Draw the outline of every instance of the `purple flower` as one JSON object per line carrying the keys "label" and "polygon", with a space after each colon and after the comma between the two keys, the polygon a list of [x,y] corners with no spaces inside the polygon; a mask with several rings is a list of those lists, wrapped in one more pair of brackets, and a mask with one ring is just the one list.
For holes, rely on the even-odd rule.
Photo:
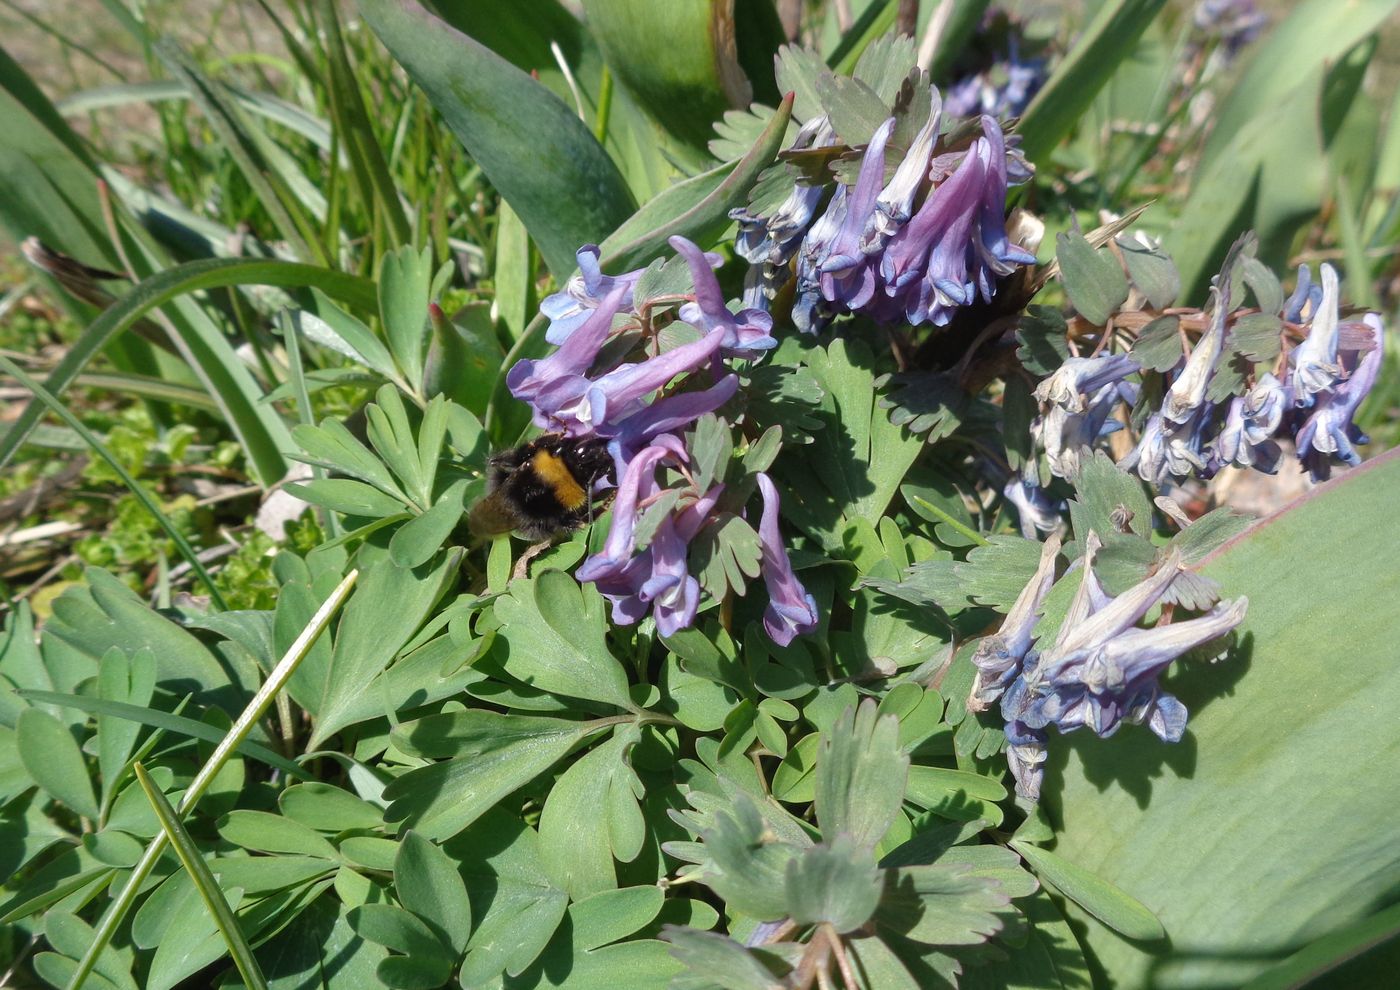
{"label": "purple flower", "polygon": [[1018,675],[1033,641],[1032,631],[1040,615],[1041,606],[1055,579],[1055,564],[1061,545],[1060,537],[1052,536],[1042,547],[1040,561],[1034,576],[1022,591],[1003,621],[998,632],[982,639],[972,658],[977,674],[967,702],[969,711],[982,711],[1003,694],[1008,684]]}
{"label": "purple flower", "polygon": [[780,502],[776,488],[766,474],[760,472],[756,479],[764,502],[759,530],[762,553],[761,562],[762,573],[769,596],[769,604],[765,610],[763,623],[766,633],[777,645],[788,646],[796,635],[812,631],[818,624],[818,615],[814,598],[796,578],[779,530],[778,522]]}
{"label": "purple flower", "polygon": [[606,297],[620,287],[623,291],[617,309],[631,309],[633,303],[632,292],[644,269],[640,269],[617,276],[604,276],[599,265],[600,251],[599,246],[590,244],[582,247],[575,253],[581,273],[571,278],[562,290],[545,298],[540,305],[540,312],[552,320],[546,334],[546,341],[557,345],[564,343],[574,331],[585,323]]}
{"label": "purple flower", "polygon": [[[1339,282],[1335,269],[1324,263],[1321,267],[1322,288],[1320,297],[1312,307],[1311,325],[1306,338],[1290,355],[1290,363],[1293,369],[1291,381],[1293,400],[1299,408],[1313,405],[1315,394],[1332,389],[1342,379],[1341,368],[1338,362],[1339,330],[1338,315]],[[1304,279],[1300,275],[1300,287]]]}
{"label": "purple flower", "polygon": [[1003,495],[1016,507],[1019,518],[1021,533],[1027,539],[1037,539],[1037,533],[1052,533],[1060,524],[1062,502],[1054,500],[1033,480],[1028,480],[1023,477],[1013,477],[1003,488]]}
{"label": "purple flower", "polygon": [[[812,223],[817,208],[826,192],[825,185],[808,185],[799,181],[771,217],[752,213],[747,207],[730,210],[730,217],[739,225],[739,234],[736,240],[736,252],[752,264],[768,268],[785,265]],[[803,125],[789,150],[799,150],[830,145],[836,137],[825,115],[813,118]]]}
{"label": "purple flower", "polygon": [[723,295],[711,269],[697,246],[683,237],[669,238],[670,245],[687,263],[693,279],[695,300],[682,306],[679,313],[681,319],[710,333],[723,331],[722,352],[730,357],[747,357],[776,346],[777,342],[771,335],[773,320],[767,312],[754,308],[744,310],[736,315],[731,313],[725,304]]}
{"label": "purple flower", "polygon": [[1017,792],[1034,800],[1039,796],[1047,728],[1053,726],[1063,733],[1086,726],[1102,738],[1113,734],[1123,722],[1145,724],[1165,742],[1180,740],[1188,712],[1177,699],[1163,692],[1156,680],[1171,662],[1189,650],[1231,631],[1243,620],[1247,599],[1221,604],[1202,617],[1144,629],[1136,625],[1151,608],[1161,602],[1182,568],[1179,553],[1175,549],[1157,571],[1118,597],[1109,599],[1093,572],[1093,557],[1100,544],[1092,532],[1086,539],[1082,581],[1053,645],[1027,656],[1020,674],[1002,695],[1002,713],[1007,722],[1008,762],[1017,781]]}
{"label": "purple flower", "polygon": [[1078,477],[1082,451],[1093,448],[1101,438],[1121,428],[1122,424],[1110,418],[1113,411],[1121,402],[1133,403],[1137,397],[1137,387],[1123,379],[1141,370],[1130,356],[1105,354],[1087,358],[1070,357],[1049,377],[1038,385],[1034,395],[1042,404],[1042,412],[1032,427],[1032,435],[1044,449],[1052,474],[1072,481]]}
{"label": "purple flower", "polygon": [[1374,347],[1366,352],[1350,351],[1345,362],[1354,366],[1343,383],[1320,396],[1313,411],[1297,434],[1297,448],[1299,459],[1310,472],[1314,481],[1322,481],[1331,475],[1331,455],[1354,467],[1361,462],[1353,444],[1368,442],[1366,438],[1352,422],[1352,417],[1374,384],[1384,358],[1384,325],[1378,314],[1366,314],[1362,320],[1374,332]]}
{"label": "purple flower", "polygon": [[1281,425],[1289,400],[1285,386],[1273,374],[1265,373],[1245,395],[1236,397],[1231,401],[1224,425],[1215,442],[1216,458],[1223,464],[1234,464],[1246,468],[1254,468],[1268,474],[1275,474],[1282,449],[1272,438]]}
{"label": "purple flower", "polygon": [[625,364],[595,379],[580,374],[562,375],[543,386],[534,398],[535,422],[540,427],[574,436],[605,435],[621,429],[621,421],[644,408],[642,399],[666,385],[678,375],[705,367],[720,349],[725,334],[717,330],[698,340],[636,363]]}
{"label": "purple flower", "polygon": [[514,397],[533,404],[542,391],[561,380],[582,376],[592,366],[611,331],[613,319],[632,290],[630,286],[616,284],[575,329],[554,353],[538,360],[520,360],[507,373],[507,384]]}
{"label": "purple flower", "polygon": [[874,211],[865,224],[860,243],[860,250],[867,255],[878,252],[899,229],[910,220],[916,195],[927,180],[934,145],[938,137],[941,118],[941,98],[936,88],[930,88],[929,118],[914,138],[906,155],[897,167],[893,176],[877,198]]}

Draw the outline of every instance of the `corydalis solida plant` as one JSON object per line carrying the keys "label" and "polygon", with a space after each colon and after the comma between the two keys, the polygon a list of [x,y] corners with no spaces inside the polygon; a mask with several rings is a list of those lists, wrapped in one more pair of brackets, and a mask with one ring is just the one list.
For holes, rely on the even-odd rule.
{"label": "corydalis solida plant", "polygon": [[[608,532],[602,548],[582,563],[575,576],[596,586],[611,604],[614,622],[630,624],[652,614],[661,633],[668,636],[693,624],[701,602],[701,586],[690,560],[707,540],[706,555],[728,552],[715,542],[735,539],[736,523],[758,549],[752,577],[762,575],[770,596],[762,626],[780,646],[817,626],[816,605],[795,576],[778,528],[779,493],[762,471],[741,479],[737,492],[756,483],[762,495],[762,522],[756,535],[742,520],[743,503],[726,505],[725,464],[713,477],[701,478],[695,428],[737,394],[740,377],[725,366],[725,360],[755,357],[775,345],[770,314],[754,309],[733,313],[727,308],[711,267],[719,262],[682,237],[669,241],[690,275],[690,288],[672,331],[691,326],[699,337],[664,350],[650,329],[652,305],[640,306],[634,296],[645,269],[609,277],[600,272],[598,247],[587,245],[578,252],[580,275],[542,303],[541,312],[552,320],[545,337],[560,346],[544,359],[519,361],[506,376],[512,395],[531,405],[535,425],[581,441],[604,440],[613,459],[615,491]],[[642,326],[642,307],[648,310],[647,328]]]}

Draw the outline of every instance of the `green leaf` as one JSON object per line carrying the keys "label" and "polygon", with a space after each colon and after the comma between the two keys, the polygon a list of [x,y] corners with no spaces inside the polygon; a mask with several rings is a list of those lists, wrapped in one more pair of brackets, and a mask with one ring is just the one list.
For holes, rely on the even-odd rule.
{"label": "green leaf", "polygon": [[278,805],[286,819],[325,832],[335,833],[356,829],[377,829],[383,826],[383,815],[380,809],[346,790],[324,782],[314,781],[287,787],[278,797]]}
{"label": "green leaf", "polygon": [[1179,328],[1179,316],[1163,316],[1150,321],[1139,332],[1130,349],[1130,356],[1145,368],[1160,372],[1169,371],[1181,361],[1183,354],[1182,341]]}
{"label": "green leaf", "polygon": [[877,927],[916,941],[937,945],[977,945],[1003,929],[1002,916],[1011,900],[998,880],[971,872],[962,863],[940,863],[934,865],[901,867],[889,872],[888,885],[876,916]]}
{"label": "green leaf", "polygon": [[53,716],[36,708],[26,708],[19,716],[16,728],[16,740],[20,758],[32,779],[51,796],[78,814],[92,820],[98,819],[99,809],[87,767],[77,743],[66,726]]}
{"label": "green leaf", "polygon": [[646,203],[607,237],[601,244],[604,270],[620,271],[647,265],[655,258],[669,252],[667,241],[672,236],[683,236],[701,245],[713,242],[729,225],[729,210],[741,205],[763,171],[772,163],[786,138],[787,126],[791,116],[791,102],[785,99],[747,154],[732,166],[723,165],[673,186]]}
{"label": "green leaf", "polygon": [[476,710],[424,718],[398,728],[393,736],[407,752],[428,756],[450,755],[454,758],[409,771],[386,786],[383,796],[392,802],[385,815],[391,821],[405,820],[429,839],[445,839],[463,830],[500,800],[542,774],[590,735],[607,726]]}
{"label": "green leaf", "polygon": [[460,553],[449,554],[434,568],[404,569],[383,558],[367,569],[359,592],[351,599],[338,628],[320,707],[320,717],[307,747],[317,749],[322,742],[354,721],[364,688],[387,666],[420,627],[451,581],[455,580]]}
{"label": "green leaf", "polygon": [[[191,262],[159,272],[141,282],[92,322],[67,352],[43,384],[51,393],[58,397],[97,354],[113,339],[151,310],[181,296],[204,289],[257,284],[285,287],[318,286],[339,296],[361,303],[374,300],[373,285],[362,278],[312,266],[279,261],[217,258]],[[7,463],[41,418],[42,404],[37,400],[31,401],[0,440],[0,466]],[[259,415],[276,419],[275,411],[263,407]],[[282,476],[280,467],[268,478],[269,482]],[[263,473],[276,466],[269,462]],[[282,439],[281,450],[290,446]]]}
{"label": "green leaf", "polygon": [[[225,733],[212,725],[159,710],[100,699],[42,691],[23,691],[23,696],[39,704],[57,705],[91,713],[103,718],[109,717],[146,725],[214,743],[224,740]],[[234,751],[240,755],[256,759],[293,776],[308,777],[308,771],[260,744],[245,740]]]}
{"label": "green leaf", "polygon": [[291,854],[336,859],[336,850],[326,839],[310,827],[276,814],[250,810],[234,810],[219,823],[219,833],[223,838],[237,846],[262,852]]}
{"label": "green leaf", "polygon": [[[752,98],[752,87],[738,63],[734,11],[731,5],[713,0],[679,0],[659,6],[647,0],[584,0],[583,7],[589,28],[620,81],[669,130],[697,146],[703,146],[712,124],[727,108],[747,106]],[[658,38],[667,39],[666,57],[657,57],[654,47]]]}
{"label": "green leaf", "polygon": [[654,885],[605,890],[569,905],[569,916],[573,926],[572,943],[579,950],[591,950],[619,940],[651,924],[661,911],[666,901],[661,888]]}
{"label": "green leaf", "polygon": [[1065,291],[1074,307],[1083,317],[1096,326],[1102,326],[1128,298],[1129,284],[1121,266],[1107,251],[1095,250],[1079,232],[1073,231],[1056,235],[1056,255]]}
{"label": "green leaf", "polygon": [[[100,660],[98,676],[98,693],[103,700],[143,707],[151,701],[156,681],[156,665],[154,655],[148,650],[141,650],[130,656],[114,646]],[[97,724],[98,762],[104,801],[110,799],[113,790],[140,733],[140,723],[110,715],[98,715]]]}
{"label": "green leaf", "polygon": [[1074,46],[1060,63],[1022,115],[1016,131],[1022,135],[1022,148],[1032,163],[1040,162],[1073,129],[1121,63],[1132,55],[1137,41],[1165,5],[1165,0],[1109,0],[1099,6],[1094,17],[1080,34]]}
{"label": "green leaf", "polygon": [[1225,344],[1227,350],[1241,355],[1253,362],[1264,364],[1272,363],[1281,351],[1282,320],[1272,313],[1261,312],[1243,315],[1231,325]]}
{"label": "green leaf", "polygon": [[900,749],[898,741],[899,721],[893,715],[880,716],[874,701],[866,698],[856,710],[847,709],[823,736],[823,742],[818,751],[815,779],[815,804],[818,821],[828,839],[847,834],[858,846],[873,849],[889,830],[902,804],[909,767],[909,756]]}
{"label": "green leaf", "polygon": [[383,256],[379,273],[379,298],[381,319],[395,360],[407,381],[415,385],[422,381],[431,282],[434,273],[430,249],[425,248],[420,252],[407,245]]}
{"label": "green leaf", "polygon": [[1180,292],[1180,277],[1169,255],[1160,249],[1148,248],[1132,238],[1121,236],[1114,240],[1123,255],[1131,282],[1147,299],[1154,308],[1163,309],[1173,305]]}
{"label": "green leaf", "polygon": [[[1127,732],[1094,748],[1069,738],[1063,788],[1048,795],[1052,817],[1064,822],[1056,852],[1076,862],[1091,863],[1104,879],[1141,898],[1162,920],[1177,947],[1189,945],[1191,966],[1183,987],[1245,982],[1270,964],[1269,957],[1238,960],[1240,932],[1282,956],[1303,946],[1306,936],[1356,922],[1400,883],[1400,859],[1384,789],[1359,788],[1338,766],[1390,767],[1400,756],[1394,735],[1376,734],[1374,720],[1400,702],[1400,674],[1394,662],[1394,624],[1387,609],[1400,588],[1392,561],[1400,548],[1400,534],[1374,523],[1400,483],[1400,457],[1390,452],[1318,489],[1229,543],[1200,566],[1232,596],[1248,595],[1250,605],[1232,658],[1183,670],[1166,685],[1191,711],[1188,739],[1195,756],[1184,763],[1181,747],[1165,747],[1147,733]],[[1180,948],[1130,946],[1090,921],[1084,943],[1115,980],[1130,986],[1150,970],[1182,960]],[[1345,629],[1345,662],[1318,667],[1318,657],[1340,657],[1337,629]],[[1219,902],[1222,888],[1232,891],[1228,905]],[[1117,823],[1111,835],[1101,829],[1108,819]]]}
{"label": "green leaf", "polygon": [[389,544],[390,558],[401,567],[412,568],[425,563],[444,546],[456,525],[461,521],[465,494],[470,482],[465,478],[455,483],[435,502],[431,508],[396,531]]}
{"label": "green leaf", "polygon": [[1287,990],[1298,986],[1383,986],[1393,973],[1395,944],[1400,935],[1400,905],[1394,905],[1314,941],[1277,966],[1249,981],[1242,990]]}
{"label": "green leaf", "polygon": [[685,965],[699,985],[718,986],[728,990],[777,990],[787,984],[761,960],[757,953],[725,935],[671,926],[667,926],[664,936],[672,945],[671,954]]}
{"label": "green leaf", "polygon": [[1164,938],[1166,931],[1155,915],[1141,903],[1108,881],[1056,854],[1035,845],[1013,840],[1012,845],[1026,860],[1039,876],[1100,921],[1128,939],[1153,940]]}
{"label": "green leaf", "polygon": [[[44,934],[53,948],[72,961],[82,955],[94,934],[92,929],[86,922],[71,914],[56,909],[48,912],[44,918]],[[123,961],[122,954],[107,946],[98,958],[93,974],[124,990],[137,990],[137,985],[130,972],[130,959]]]}
{"label": "green leaf", "polygon": [[[289,648],[187,788],[180,802],[179,811],[184,814],[201,799],[232,754],[262,717],[275,695],[285,687],[287,681],[353,588],[359,572],[351,571],[330,594],[296,640]],[[70,985],[80,985],[93,968],[96,960],[130,910],[147,877],[164,851],[166,839],[163,831],[152,840],[141,859],[131,871],[126,883],[104,912],[93,940],[75,972]],[[169,944],[180,945],[178,940]]]}
{"label": "green leaf", "polygon": [[[575,252],[581,244],[598,243],[635,211],[635,203],[621,174],[575,111],[526,74],[487,48],[436,17],[413,0],[360,0],[358,7],[370,27],[424,91],[471,156],[525,224],[553,274],[562,281],[575,269]],[[547,141],[548,154],[542,154],[540,141]]]}
{"label": "green leaf", "polygon": [[440,941],[460,954],[465,949],[471,929],[471,914],[465,886],[455,864],[437,845],[412,830],[403,836],[394,865],[395,888],[401,903],[429,927]]}
{"label": "green leaf", "polygon": [[[615,843],[610,810],[619,799],[631,808],[629,817],[642,818],[632,787],[640,785],[630,767],[622,761],[640,737],[638,728],[630,726],[577,760],[562,774],[546,798],[539,822],[541,862],[554,885],[568,893],[576,901],[618,886],[613,864]],[[639,849],[632,849],[633,859]]]}
{"label": "green leaf", "polygon": [[837,833],[830,843],[811,847],[787,863],[785,888],[789,916],[800,924],[830,923],[840,934],[850,932],[864,925],[874,913],[880,901],[884,882],[870,846],[854,839],[847,833]]}
{"label": "green leaf", "polygon": [[563,696],[588,700],[607,706],[628,709],[632,707],[624,669],[607,648],[602,598],[592,585],[581,587],[569,574],[556,570],[547,570],[531,580],[513,582],[509,594],[496,602],[495,613],[503,626],[496,642],[505,648],[503,664],[507,672],[527,685]]}
{"label": "green leaf", "polygon": [[407,513],[405,504],[364,483],[345,479],[321,479],[300,483],[288,483],[284,489],[305,501],[328,508],[346,515],[373,518],[386,518]]}
{"label": "green leaf", "polygon": [[1075,482],[1076,500],[1071,503],[1071,517],[1076,538],[1082,541],[1093,531],[1106,540],[1119,529],[1114,521],[1115,514],[1125,510],[1131,516],[1127,524],[1132,532],[1145,536],[1151,533],[1153,508],[1139,480],[1133,475],[1119,469],[1105,452],[1099,450],[1094,456],[1083,460],[1080,476]]}
{"label": "green leaf", "polygon": [[354,931],[363,938],[404,954],[390,957],[380,962],[377,970],[379,977],[391,986],[412,990],[430,990],[443,984],[451,973],[451,964],[443,946],[425,924],[407,910],[392,904],[365,904],[351,910],[347,916]]}
{"label": "green leaf", "polygon": [[1060,366],[1070,355],[1066,337],[1068,328],[1063,315],[1055,308],[1032,304],[1018,322],[1016,336],[1019,343],[1017,357],[1028,371],[1037,375],[1048,375]]}

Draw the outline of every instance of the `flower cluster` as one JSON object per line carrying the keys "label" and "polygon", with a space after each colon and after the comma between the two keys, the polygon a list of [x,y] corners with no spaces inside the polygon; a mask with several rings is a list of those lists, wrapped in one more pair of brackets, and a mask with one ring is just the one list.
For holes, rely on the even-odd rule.
{"label": "flower cluster", "polygon": [[[699,339],[631,361],[635,349],[617,345],[624,331],[635,324],[634,293],[642,271],[609,277],[600,271],[598,247],[589,245],[577,252],[581,274],[543,302],[540,310],[552,320],[545,337],[560,346],[546,358],[519,361],[508,373],[507,383],[514,397],[531,404],[535,426],[581,440],[604,440],[613,459],[615,490],[609,530],[603,548],[580,565],[577,578],[594,583],[611,603],[614,621],[632,624],[650,612],[664,636],[692,624],[700,603],[700,585],[687,563],[691,545],[715,519],[723,483],[699,491],[688,469],[692,458],[685,429],[724,405],[738,391],[739,377],[723,365],[725,357],[750,357],[774,345],[769,314],[751,309],[735,314],[728,309],[711,268],[720,260],[678,236],[669,242],[688,266],[694,287],[692,299],[679,309],[679,318],[700,331]],[[771,598],[763,623],[774,640],[784,645],[817,625],[816,606],[794,574],[778,529],[779,496],[770,479],[760,474],[762,573]],[[661,519],[645,518],[648,509],[659,503],[669,508]]]}
{"label": "flower cluster", "polygon": [[1080,583],[1052,645],[1038,650],[1034,628],[1052,584],[1061,541],[1055,536],[1045,543],[1037,571],[1016,600],[998,633],[983,640],[971,659],[978,670],[968,702],[969,710],[983,711],[999,698],[1008,741],[1008,761],[1021,796],[1038,800],[1046,754],[1047,730],[1052,725],[1063,733],[1085,727],[1106,739],[1123,723],[1146,724],[1165,742],[1181,739],[1188,713],[1179,700],[1160,689],[1158,676],[1184,652],[1229,633],[1243,620],[1247,599],[1221,603],[1201,617],[1142,629],[1136,624],[1166,596],[1183,567],[1175,549],[1153,574],[1115,598],[1107,594],[1094,572],[1094,558],[1102,543],[1092,531],[1086,539]]}
{"label": "flower cluster", "polygon": [[1269,24],[1269,16],[1260,10],[1254,0],[1199,0],[1193,12],[1193,24],[1198,31],[1219,38],[1227,53],[1232,56],[1260,35]]}
{"label": "flower cluster", "polygon": [[944,110],[952,115],[964,117],[985,113],[999,119],[1020,116],[1048,78],[1048,60],[1043,55],[1027,56],[1024,50],[1027,46],[1022,24],[1000,9],[992,8],[987,11],[977,35],[968,46],[968,56],[960,57],[954,66],[955,81],[945,91]]}
{"label": "flower cluster", "polygon": [[[1215,303],[1209,325],[1191,352],[1168,375],[1163,402],[1146,419],[1136,444],[1119,465],[1157,486],[1194,476],[1206,480],[1228,465],[1275,473],[1283,453],[1278,438],[1291,440],[1300,461],[1316,482],[1329,477],[1334,458],[1352,466],[1361,461],[1355,447],[1367,440],[1351,420],[1375,382],[1383,357],[1384,326],[1378,314],[1364,314],[1359,322],[1339,319],[1339,286],[1335,270],[1323,264],[1320,284],[1314,284],[1307,266],[1300,267],[1297,289],[1283,306],[1284,330],[1297,329],[1303,340],[1281,355],[1274,370],[1257,373],[1242,394],[1214,401],[1211,387],[1224,362],[1230,307],[1220,288],[1212,289]],[[1070,358],[1035,390],[1042,409],[1032,432],[1054,475],[1074,480],[1084,451],[1124,425],[1113,412],[1136,403],[1140,387],[1130,379],[1143,371],[1130,356],[1105,352],[1088,358]]]}
{"label": "flower cluster", "polygon": [[[827,200],[827,185],[798,182],[785,201],[768,216],[740,208],[731,214],[740,227],[736,251],[753,264],[746,302],[764,307],[788,278],[788,266],[795,260],[796,296],[792,309],[793,324],[806,333],[818,331],[839,314],[859,312],[881,323],[947,324],[958,307],[995,296],[997,280],[1035,258],[1008,238],[1005,221],[1007,188],[1029,180],[1031,169],[992,116],[980,117],[980,134],[958,148],[945,147],[939,130],[945,116],[938,90],[930,88],[929,113],[890,172],[890,151],[899,118],[891,115],[876,130],[864,150],[853,185],[837,183]],[[827,117],[807,121],[790,150],[821,148],[838,143]]]}

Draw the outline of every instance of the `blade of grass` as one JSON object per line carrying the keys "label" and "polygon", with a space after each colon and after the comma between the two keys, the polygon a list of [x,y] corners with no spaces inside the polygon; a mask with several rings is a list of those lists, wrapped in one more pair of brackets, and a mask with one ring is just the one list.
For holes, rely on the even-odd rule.
{"label": "blade of grass", "polygon": [[215,82],[204,75],[191,58],[173,44],[162,42],[154,48],[169,72],[185,85],[213,131],[276,224],[280,233],[302,259],[328,266],[333,262],[325,254],[313,223],[254,135],[245,124],[236,108]]}
{"label": "blade of grass", "polygon": [[[83,333],[45,381],[45,388],[58,397],[82,370],[114,337],[153,309],[183,295],[199,290],[256,284],[289,288],[312,286],[370,311],[377,308],[377,296],[372,281],[317,266],[263,259],[205,259],[167,269],[139,283],[125,296],[102,313]],[[27,406],[0,443],[0,468],[8,462],[42,415],[42,404],[36,400]]]}
{"label": "blade of grass", "polygon": [[168,841],[172,846],[212,915],[228,947],[232,959],[249,990],[266,990],[266,983],[260,968],[218,883],[174,809],[141,763],[134,764],[135,774],[153,808]]}
{"label": "blade of grass", "polygon": [[1101,6],[1072,49],[1027,108],[1017,128],[1023,139],[1022,149],[1032,163],[1050,153],[1072,129],[1123,60],[1131,56],[1137,41],[1165,4],[1165,0],[1111,0]]}
{"label": "blade of grass", "polygon": [[136,480],[100,439],[47,390],[8,358],[0,354],[0,368],[17,380],[82,438],[94,452],[108,464],[167,534],[195,573],[206,586],[213,604],[221,611],[227,610],[227,605],[213,580],[191,545],[161,509],[152,496]]}
{"label": "blade of grass", "polygon": [[[184,815],[198,802],[236,748],[244,742],[250,732],[329,623],[331,618],[348,596],[358,576],[358,571],[352,570],[332,592],[289,648],[267,679],[192,781],[180,802],[178,813]],[[120,891],[101,918],[92,942],[67,985],[66,990],[79,990],[93,969],[99,953],[109,942],[132,907],[144,881],[149,875],[166,846],[167,835],[163,832],[153,838]]]}
{"label": "blade of grass", "polygon": [[390,238],[388,247],[392,249],[412,242],[412,232],[379,142],[373,130],[355,74],[349,60],[341,30],[340,15],[334,0],[320,0],[317,11],[325,36],[324,52],[330,68],[328,90],[332,113],[364,202],[371,205],[385,220]]}
{"label": "blade of grass", "polygon": [[[132,721],[185,736],[217,744],[224,738],[225,733],[213,725],[164,711],[117,701],[46,691],[23,689],[17,692],[23,697],[40,704],[51,704],[99,715],[107,715]],[[286,773],[306,779],[314,779],[312,774],[298,764],[255,742],[245,741],[236,748],[239,754],[262,762]]]}

